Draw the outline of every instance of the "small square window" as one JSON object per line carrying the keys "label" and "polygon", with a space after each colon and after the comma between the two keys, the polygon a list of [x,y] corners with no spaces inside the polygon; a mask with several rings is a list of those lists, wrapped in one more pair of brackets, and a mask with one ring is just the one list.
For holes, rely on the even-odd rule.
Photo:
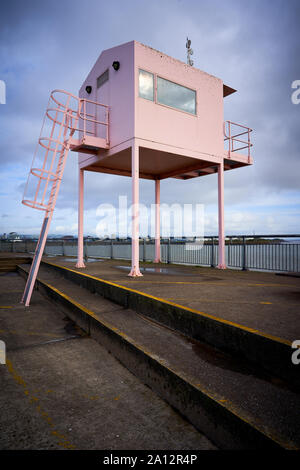
{"label": "small square window", "polygon": [[153,74],[140,69],[139,72],[139,96],[145,99],[149,100],[154,101],[154,76]]}

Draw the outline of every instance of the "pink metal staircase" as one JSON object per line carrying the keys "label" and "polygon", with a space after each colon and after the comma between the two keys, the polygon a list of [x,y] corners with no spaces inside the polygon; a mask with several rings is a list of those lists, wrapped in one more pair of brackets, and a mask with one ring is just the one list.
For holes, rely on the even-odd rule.
{"label": "pink metal staircase", "polygon": [[[36,278],[46,241],[62,179],[69,150],[80,152],[96,153],[101,148],[108,148],[108,107],[99,103],[82,99],[62,90],[54,90],[50,96],[40,135],[25,189],[22,203],[28,206],[45,212],[44,219],[22,299],[22,304],[29,305]],[[99,108],[104,114],[103,121],[99,115]],[[104,135],[100,136],[102,127],[104,127]],[[78,135],[77,140],[73,137],[76,131]]]}

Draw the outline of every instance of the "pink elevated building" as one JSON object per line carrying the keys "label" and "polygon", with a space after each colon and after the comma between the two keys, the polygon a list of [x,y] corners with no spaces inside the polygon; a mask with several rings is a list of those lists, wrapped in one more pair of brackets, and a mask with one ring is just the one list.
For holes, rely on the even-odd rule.
{"label": "pink elevated building", "polygon": [[[254,163],[250,155],[250,135],[251,129],[228,122],[224,124],[223,107],[223,99],[236,91],[223,83],[221,79],[217,78],[138,42],[134,41],[103,51],[81,87],[79,97],[108,105],[109,109],[109,122],[107,138],[102,149],[89,144],[88,140],[76,143],[71,149],[79,151],[80,185],[80,193],[83,189],[83,171],[94,171],[128,176],[132,176],[132,204],[139,203],[139,178],[151,179],[155,181],[155,200],[157,205],[156,224],[156,263],[160,260],[160,236],[159,215],[160,181],[167,178],[178,178],[184,180],[218,172],[219,208],[219,268],[225,268],[224,243],[224,216],[223,171]],[[132,235],[132,268],[131,275],[139,275],[138,215],[137,213]],[[82,240],[82,216],[83,206],[80,202],[79,233],[79,240]],[[83,267],[82,242],[79,243],[78,266]],[[247,154],[243,155],[237,152],[241,147],[247,150]],[[103,136],[103,129],[99,129],[98,134]]]}
{"label": "pink elevated building", "polygon": [[[130,276],[141,276],[139,268],[139,178],[155,180],[156,223],[155,234],[155,262],[160,262],[160,181],[169,178],[175,178],[185,180],[218,172],[219,255],[219,268],[225,268],[224,221],[224,171],[252,164],[250,134],[252,129],[229,121],[224,122],[223,109],[223,99],[236,91],[223,83],[220,79],[135,41],[132,41],[102,52],[80,89],[78,98],[65,92],[55,91],[51,96],[55,103],[54,112],[62,113],[63,119],[52,118],[54,125],[60,125],[63,136],[58,142],[63,142],[60,154],[66,156],[67,150],[79,152],[79,198],[78,253],[77,267],[84,267],[83,256],[83,198],[84,170],[132,177],[133,222],[132,227],[132,264]],[[42,174],[51,181],[53,197],[38,203],[24,198],[24,202],[32,207],[43,208],[51,219],[62,174],[58,175],[59,183],[55,183],[55,178],[46,172],[44,164],[40,173],[32,173],[38,176]],[[59,173],[64,164],[58,160],[58,166],[51,166],[51,174]],[[68,97],[67,102],[53,97],[63,93]],[[35,200],[39,200],[38,189]],[[70,105],[72,99],[75,105]]]}

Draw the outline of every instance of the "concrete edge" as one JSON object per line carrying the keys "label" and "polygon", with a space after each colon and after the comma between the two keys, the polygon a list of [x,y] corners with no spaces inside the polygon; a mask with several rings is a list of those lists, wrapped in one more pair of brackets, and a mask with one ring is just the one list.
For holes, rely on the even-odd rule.
{"label": "concrete edge", "polygon": [[290,341],[267,334],[208,314],[155,297],[133,289],[62,266],[43,260],[42,263],[57,270],[65,277],[92,292],[96,292],[100,295],[122,306],[133,310],[157,321],[192,338],[202,341],[231,354],[235,354],[266,371],[288,382],[293,386],[300,388],[300,377],[296,367],[290,359],[293,352]]}
{"label": "concrete edge", "polygon": [[[242,416],[241,410],[236,409],[232,403],[226,402],[220,398],[211,394],[199,384],[194,384],[188,381],[185,377],[168,367],[163,360],[145,350],[126,334],[99,318],[96,314],[46,282],[37,278],[36,285],[37,289],[49,299],[60,306],[67,315],[92,337],[98,341],[110,352],[127,368],[165,400],[182,414],[198,429],[222,449],[280,449],[299,450],[293,443],[284,441],[276,435],[276,432],[251,421],[250,417]],[[25,279],[29,273],[19,265],[18,271]]]}
{"label": "concrete edge", "polygon": [[10,257],[12,258],[6,257],[0,257],[0,272],[16,272],[17,270],[17,266],[20,264],[32,262],[30,257],[25,257],[19,256],[21,257]]}

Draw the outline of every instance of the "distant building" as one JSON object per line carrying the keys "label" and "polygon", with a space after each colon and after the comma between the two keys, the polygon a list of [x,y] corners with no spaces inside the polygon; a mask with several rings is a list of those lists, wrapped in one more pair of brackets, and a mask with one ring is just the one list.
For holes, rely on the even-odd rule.
{"label": "distant building", "polygon": [[7,237],[8,240],[13,241],[21,241],[21,236],[15,232],[10,232]]}

